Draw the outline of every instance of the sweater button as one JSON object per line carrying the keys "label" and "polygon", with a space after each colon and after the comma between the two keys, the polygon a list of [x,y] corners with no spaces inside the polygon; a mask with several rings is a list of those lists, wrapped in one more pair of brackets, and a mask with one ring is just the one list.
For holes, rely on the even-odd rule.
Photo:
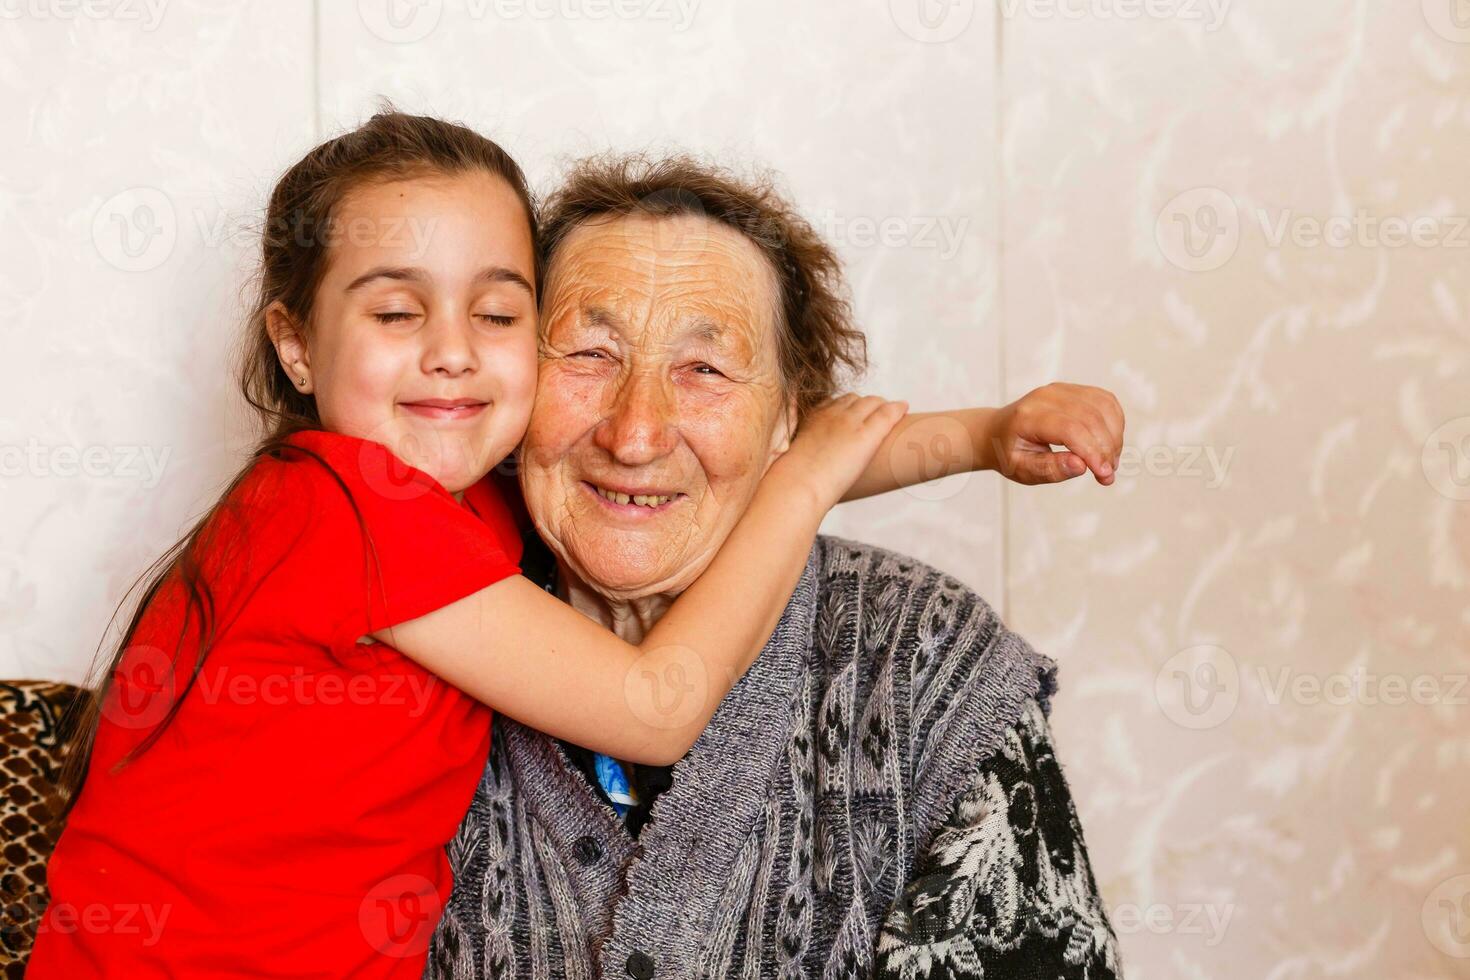
{"label": "sweater button", "polygon": [[628,957],[626,964],[626,972],[636,980],[652,980],[655,972],[654,962],[650,956],[640,951],[636,951]]}
{"label": "sweater button", "polygon": [[593,836],[584,836],[579,838],[574,842],[573,849],[574,855],[579,862],[584,865],[590,865],[601,859],[603,852],[601,846]]}

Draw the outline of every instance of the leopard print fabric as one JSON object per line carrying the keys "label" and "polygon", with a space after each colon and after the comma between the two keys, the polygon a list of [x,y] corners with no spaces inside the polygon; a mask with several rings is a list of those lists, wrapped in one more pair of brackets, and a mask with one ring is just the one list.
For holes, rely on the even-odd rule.
{"label": "leopard print fabric", "polygon": [[67,684],[31,681],[23,682],[0,682],[0,955],[0,974],[7,980],[23,977],[26,959],[34,939],[36,925],[47,901],[45,867],[60,831],[58,816],[62,800],[56,789],[64,747],[69,739],[69,725],[87,692]]}

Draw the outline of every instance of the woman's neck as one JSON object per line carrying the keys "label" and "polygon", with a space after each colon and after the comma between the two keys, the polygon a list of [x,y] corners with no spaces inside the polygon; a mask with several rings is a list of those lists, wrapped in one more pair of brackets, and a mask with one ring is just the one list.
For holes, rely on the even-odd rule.
{"label": "woman's neck", "polygon": [[672,604],[676,596],[660,594],[632,599],[612,599],[592,587],[579,577],[563,562],[557,562],[557,595],[580,612],[609,629],[626,642],[634,644],[641,643],[653,626]]}

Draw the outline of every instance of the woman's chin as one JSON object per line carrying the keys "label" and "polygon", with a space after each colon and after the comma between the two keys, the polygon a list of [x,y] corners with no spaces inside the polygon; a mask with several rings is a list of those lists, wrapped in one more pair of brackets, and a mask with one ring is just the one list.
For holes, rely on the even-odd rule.
{"label": "woman's chin", "polygon": [[571,565],[580,577],[598,592],[612,598],[632,600],[648,596],[682,591],[696,578],[704,563],[691,564],[682,550],[675,554],[652,547],[628,547],[635,544],[624,531],[620,540],[610,534],[606,540],[590,539],[576,544],[567,556]]}

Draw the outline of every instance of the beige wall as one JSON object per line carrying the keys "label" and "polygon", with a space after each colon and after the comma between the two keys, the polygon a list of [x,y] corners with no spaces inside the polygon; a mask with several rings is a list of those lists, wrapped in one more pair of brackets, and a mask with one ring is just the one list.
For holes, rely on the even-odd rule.
{"label": "beige wall", "polygon": [[6,393],[0,432],[0,674],[79,678],[123,589],[229,475],[243,442],[223,372],[254,221],[273,176],[316,140],[363,117],[375,95],[466,121],[501,139],[544,187],[565,157],[606,147],[681,146],[770,167],[842,251],[876,362],[870,386],[923,408],[1000,403],[1056,377],[1113,388],[1128,409],[1128,454],[1119,484],[1012,490],[988,473],[844,509],[828,528],[907,551],[963,577],[1064,668],[1054,727],[1132,978],[1470,977],[1470,509],[1470,11],[1461,0],[950,0],[783,3],[778,0],[622,0],[607,17],[574,0],[421,2],[390,22],[383,3],[205,0],[106,5],[99,20],[46,0],[25,0],[0,26],[1,121],[13,144],[0,168],[0,318]]}
{"label": "beige wall", "polygon": [[[1452,3],[1288,2],[1236,2],[1218,32],[1176,22],[1008,20],[1002,33],[1003,321],[1008,395],[1056,375],[1113,387],[1129,411],[1127,440],[1139,472],[1107,494],[1078,483],[1049,492],[1008,491],[1006,583],[1010,624],[1065,661],[1056,725],[1110,906],[1155,907],[1155,925],[1196,914],[1203,931],[1154,932],[1142,922],[1123,942],[1135,977],[1470,977],[1470,502],[1470,29],[1450,31]],[[1420,244],[1400,244],[1403,220],[1419,221]],[[1215,946],[1208,913],[1229,926]]]}

